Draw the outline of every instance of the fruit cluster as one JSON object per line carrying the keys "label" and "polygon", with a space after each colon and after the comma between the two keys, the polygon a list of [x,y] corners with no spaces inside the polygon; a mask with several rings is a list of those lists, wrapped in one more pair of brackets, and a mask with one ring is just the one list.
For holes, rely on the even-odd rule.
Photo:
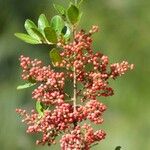
{"label": "fruit cluster", "polygon": [[[90,125],[85,124],[85,120],[89,120],[95,124],[101,124],[103,120],[102,116],[104,111],[106,110],[106,106],[99,101],[98,97],[105,96],[110,96],[114,94],[113,89],[109,85],[108,79],[115,79],[119,76],[123,75],[128,69],[133,69],[133,64],[129,65],[128,62],[124,61],[121,63],[117,63],[109,65],[108,57],[100,53],[94,53],[94,50],[92,48],[92,37],[93,33],[98,32],[98,26],[93,26],[91,30],[87,33],[82,30],[79,32],[74,34],[73,42],[67,43],[59,41],[57,45],[60,50],[58,54],[61,59],[53,64],[56,67],[64,68],[64,72],[60,71],[58,72],[54,69],[49,66],[44,66],[42,62],[36,59],[32,60],[28,57],[20,56],[20,65],[23,70],[22,76],[23,80],[31,81],[38,86],[32,93],[32,98],[37,101],[37,111],[33,110],[29,115],[25,110],[17,109],[15,110],[24,117],[23,122],[26,122],[28,125],[27,133],[42,133],[42,140],[37,140],[36,144],[46,144],[50,145],[55,143],[56,136],[62,135],[61,141],[61,150],[89,150],[94,143],[99,141],[105,138],[106,133],[102,130],[94,131]],[[65,81],[69,79],[71,81],[73,88],[72,94],[69,95],[65,90],[67,85]]]}

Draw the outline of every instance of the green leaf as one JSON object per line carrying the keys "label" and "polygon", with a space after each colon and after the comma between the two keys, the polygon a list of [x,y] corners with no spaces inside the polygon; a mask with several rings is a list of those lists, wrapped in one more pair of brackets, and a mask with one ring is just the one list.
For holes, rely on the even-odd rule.
{"label": "green leaf", "polygon": [[55,30],[51,27],[47,27],[44,29],[44,33],[47,40],[51,43],[57,43],[57,35]]}
{"label": "green leaf", "polygon": [[30,33],[30,29],[33,28],[37,28],[37,27],[34,22],[28,19],[25,21],[25,22],[24,26],[28,33],[29,35]]}
{"label": "green leaf", "polygon": [[80,21],[82,17],[83,13],[81,11],[78,18],[78,21]]}
{"label": "green leaf", "polygon": [[54,16],[51,20],[51,27],[59,34],[60,34],[64,26],[64,22],[62,18],[59,16],[58,15]]}
{"label": "green leaf", "polygon": [[51,26],[49,24],[49,22],[44,14],[42,14],[39,16],[38,23],[38,28],[42,31],[47,27]]}
{"label": "green leaf", "polygon": [[43,116],[43,108],[41,102],[37,101],[36,104],[36,109],[40,116]]}
{"label": "green leaf", "polygon": [[25,21],[25,22],[24,26],[28,34],[34,38],[34,36],[31,28],[33,28],[37,29],[37,27],[34,22],[28,19]]}
{"label": "green leaf", "polygon": [[77,23],[79,18],[79,10],[75,5],[71,5],[68,9],[67,12],[67,16],[70,22],[73,24]]}
{"label": "green leaf", "polygon": [[60,5],[54,4],[53,5],[53,6],[57,12],[61,14],[62,15],[66,14],[65,13],[65,8]]}
{"label": "green leaf", "polygon": [[121,146],[118,146],[114,149],[117,150],[121,150]]}
{"label": "green leaf", "polygon": [[22,33],[15,33],[15,36],[20,39],[27,43],[32,44],[41,44],[41,42],[35,39],[29,35]]}
{"label": "green leaf", "polygon": [[25,21],[25,25],[24,25],[27,32],[30,36],[39,41],[44,41],[44,37],[37,27],[34,23],[34,22],[28,19]]}
{"label": "green leaf", "polygon": [[50,51],[49,55],[52,62],[54,66],[55,66],[58,61],[59,64],[62,60],[62,57],[60,56],[59,51],[55,48],[54,48]]}
{"label": "green leaf", "polygon": [[37,83],[26,83],[26,84],[18,86],[17,89],[18,90],[20,90],[28,88],[33,86]]}
{"label": "green leaf", "polygon": [[32,28],[31,28],[33,32],[42,43],[43,41],[44,43],[45,39],[43,35],[38,29]]}

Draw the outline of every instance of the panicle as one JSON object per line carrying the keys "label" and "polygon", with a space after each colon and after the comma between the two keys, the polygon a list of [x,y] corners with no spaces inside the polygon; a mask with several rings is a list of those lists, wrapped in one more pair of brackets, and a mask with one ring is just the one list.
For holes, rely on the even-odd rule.
{"label": "panicle", "polygon": [[[60,40],[57,46],[61,47],[60,56],[62,57],[62,61],[56,63],[56,66],[67,70],[63,72],[58,72],[54,69],[49,66],[44,66],[42,61],[36,59],[32,60],[28,57],[22,55],[20,58],[20,65],[22,68],[22,76],[23,80],[31,81],[37,84],[37,87],[33,90],[32,94],[32,98],[40,102],[44,106],[41,110],[41,114],[33,110],[32,110],[30,115],[24,110],[20,109],[16,109],[16,112],[20,114],[24,119],[21,121],[28,123],[27,133],[41,133],[42,135],[41,139],[36,141],[36,144],[40,144],[45,145],[46,143],[49,145],[56,143],[55,138],[61,134],[63,135],[60,141],[62,150],[89,150],[94,143],[105,139],[106,133],[102,130],[94,131],[92,127],[86,124],[80,125],[79,123],[83,121],[88,120],[95,124],[102,124],[103,120],[102,116],[107,107],[102,103],[98,99],[98,97],[106,96],[112,96],[114,93],[113,89],[109,85],[109,79],[115,79],[119,76],[125,74],[128,70],[133,69],[133,64],[129,64],[126,60],[120,63],[109,64],[109,58],[101,53],[94,53],[92,46],[92,35],[99,30],[97,26],[93,26],[91,30],[87,33],[83,30],[82,30],[74,35],[74,40],[67,44],[61,43]],[[66,80],[70,80],[70,83],[76,88],[73,84],[73,79],[76,79],[77,85],[76,93],[77,101],[77,105],[75,106],[73,102],[74,100],[64,89],[69,87],[67,87]],[[76,111],[74,111],[74,107],[76,106]],[[67,101],[69,97],[69,103]]]}
{"label": "panicle", "polygon": [[112,64],[110,67],[111,69],[111,76],[109,77],[114,78],[116,78],[118,76],[124,75],[126,71],[130,70],[128,69],[132,70],[134,67],[134,65],[133,64],[129,64],[127,61],[122,61],[124,62]]}
{"label": "panicle", "polygon": [[70,133],[63,136],[62,137],[61,141],[60,139],[61,145],[61,149],[64,150],[88,150],[92,147],[91,146],[94,142],[101,141],[103,139],[105,139],[106,133],[104,131],[100,130],[99,130],[95,132],[94,131],[92,127],[89,125],[85,124],[82,126],[76,126],[76,128],[70,132]]}

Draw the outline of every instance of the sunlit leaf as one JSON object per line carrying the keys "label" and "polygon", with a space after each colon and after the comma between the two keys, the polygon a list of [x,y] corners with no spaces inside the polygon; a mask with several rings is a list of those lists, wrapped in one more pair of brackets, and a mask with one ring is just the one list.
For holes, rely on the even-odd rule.
{"label": "sunlit leaf", "polygon": [[36,109],[40,116],[43,116],[43,108],[41,102],[37,101],[36,104]]}
{"label": "sunlit leaf", "polygon": [[35,38],[34,35],[34,34],[31,28],[33,28],[37,29],[37,27],[34,22],[28,19],[25,21],[25,22],[24,26],[28,34],[34,38]]}
{"label": "sunlit leaf", "polygon": [[43,31],[46,27],[49,27],[49,22],[44,14],[42,14],[39,16],[38,23],[38,28]]}
{"label": "sunlit leaf", "polygon": [[83,13],[81,11],[78,18],[78,21],[80,21],[82,17]]}
{"label": "sunlit leaf", "polygon": [[25,42],[31,44],[41,44],[41,42],[35,39],[29,35],[22,33],[15,33],[15,36]]}
{"label": "sunlit leaf", "polygon": [[29,88],[35,85],[37,83],[27,83],[23,85],[19,85],[17,88],[17,90],[21,90],[24,89]]}
{"label": "sunlit leaf", "polygon": [[58,15],[54,16],[51,20],[51,26],[57,33],[61,33],[62,30],[64,26],[64,22],[62,18]]}
{"label": "sunlit leaf", "polygon": [[28,33],[29,34],[31,33],[29,32],[28,31],[29,30],[30,31],[31,28],[37,28],[37,27],[34,22],[28,19],[25,21],[24,27],[25,25],[25,29],[26,29]]}

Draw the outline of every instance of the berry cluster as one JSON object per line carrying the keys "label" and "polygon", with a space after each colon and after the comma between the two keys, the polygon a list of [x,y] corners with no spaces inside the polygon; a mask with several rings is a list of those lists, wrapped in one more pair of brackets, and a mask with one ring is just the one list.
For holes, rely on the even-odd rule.
{"label": "berry cluster", "polygon": [[39,82],[40,84],[32,93],[32,98],[42,102],[46,104],[53,104],[57,103],[59,104],[63,103],[64,99],[64,92],[63,94],[64,83],[65,77],[64,79],[64,74],[62,71],[61,73],[55,72],[50,67],[50,66],[47,67],[42,65],[42,62],[37,60],[38,59],[33,60],[33,61],[28,57],[21,56],[20,59],[20,66],[21,66],[23,70],[22,77],[25,80],[30,80],[35,82]]}
{"label": "berry cluster", "polygon": [[61,142],[61,146],[62,150],[89,150],[91,146],[92,143],[100,141],[105,138],[105,134],[106,135],[104,131],[100,130],[99,130],[95,132],[94,131],[92,127],[90,125],[84,124],[84,125],[80,127],[81,126],[76,126],[75,129],[70,132],[70,133],[63,136],[60,142]]}
{"label": "berry cluster", "polygon": [[[67,44],[60,42],[56,45],[61,48],[60,55],[63,61],[55,63],[55,66],[64,68],[68,71],[62,72],[57,72],[49,66],[43,66],[42,61],[36,60],[32,60],[28,57],[20,56],[20,64],[23,70],[22,77],[24,80],[33,81],[38,85],[36,89],[32,92],[32,98],[44,105],[42,115],[37,112],[33,110],[30,115],[24,110],[19,109],[15,110],[24,117],[23,121],[27,123],[29,127],[28,126],[27,133],[42,133],[42,139],[35,142],[38,144],[46,144],[50,145],[55,143],[55,138],[61,134],[64,134],[60,141],[62,150],[89,150],[94,143],[100,141],[105,138],[106,133],[101,130],[95,132],[91,126],[86,124],[80,126],[80,122],[88,120],[96,124],[101,124],[103,120],[102,116],[104,111],[106,110],[106,106],[100,102],[99,103],[98,97],[105,96],[110,96],[114,94],[113,89],[109,85],[108,79],[115,79],[119,76],[123,75],[128,69],[133,69],[133,65],[128,64],[128,62],[124,61],[121,63],[117,63],[109,65],[108,57],[100,53],[94,53],[94,50],[92,48],[92,37],[93,33],[98,32],[98,26],[93,26],[91,30],[87,33],[82,30],[79,32],[74,34],[74,39],[72,43]],[[66,82],[66,78],[73,82],[73,96],[68,94],[65,90]]]}

